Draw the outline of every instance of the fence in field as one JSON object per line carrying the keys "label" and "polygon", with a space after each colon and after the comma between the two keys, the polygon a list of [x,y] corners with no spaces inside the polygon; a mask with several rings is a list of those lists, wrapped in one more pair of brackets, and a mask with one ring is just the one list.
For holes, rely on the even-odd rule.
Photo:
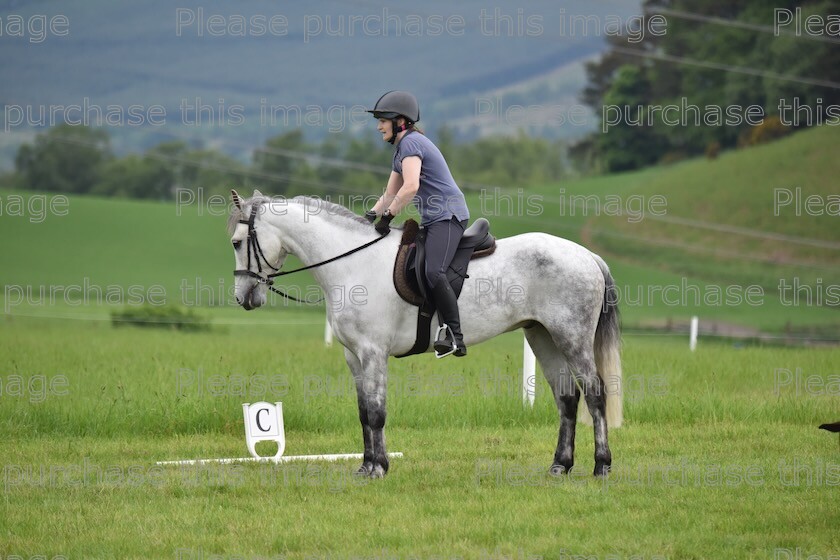
{"label": "fence in field", "polygon": [[[523,336],[522,396],[523,404],[533,407],[535,401],[536,391],[536,358],[526,338]],[[699,320],[697,316],[692,316],[690,324],[689,345],[690,351],[694,352],[697,344]],[[325,322],[324,341],[326,346],[332,346],[333,335],[331,326],[328,319]]]}

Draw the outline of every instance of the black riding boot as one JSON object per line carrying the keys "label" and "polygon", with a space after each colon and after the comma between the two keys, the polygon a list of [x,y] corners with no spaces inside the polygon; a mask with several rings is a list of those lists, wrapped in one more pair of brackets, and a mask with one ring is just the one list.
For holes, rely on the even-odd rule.
{"label": "black riding boot", "polygon": [[448,328],[440,333],[434,345],[436,352],[440,355],[449,353],[453,351],[453,342],[452,338],[454,335],[454,355],[460,357],[465,356],[467,352],[461,331],[457,298],[448,282],[443,278],[433,287],[433,296],[439,317]]}

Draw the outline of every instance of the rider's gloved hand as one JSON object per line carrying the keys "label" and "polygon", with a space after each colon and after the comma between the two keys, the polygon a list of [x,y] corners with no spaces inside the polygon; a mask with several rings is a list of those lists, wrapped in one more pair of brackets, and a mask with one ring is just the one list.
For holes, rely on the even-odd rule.
{"label": "rider's gloved hand", "polygon": [[370,210],[363,214],[365,218],[372,224],[376,221],[377,217],[376,211]]}
{"label": "rider's gloved hand", "polygon": [[378,222],[376,223],[375,228],[377,232],[383,235],[389,233],[390,229],[390,223],[394,217],[391,213],[390,210],[386,210]]}

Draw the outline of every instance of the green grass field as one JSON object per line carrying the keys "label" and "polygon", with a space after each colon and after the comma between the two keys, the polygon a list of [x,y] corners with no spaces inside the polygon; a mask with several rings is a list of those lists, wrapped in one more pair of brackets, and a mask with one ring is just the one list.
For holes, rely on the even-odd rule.
{"label": "green grass field", "polygon": [[[0,233],[6,242],[0,256],[0,452],[4,458],[0,520],[0,560],[13,557],[226,559],[231,558],[490,558],[524,560],[530,558],[830,558],[840,550],[840,448],[836,436],[817,429],[818,424],[840,420],[840,350],[837,346],[785,347],[730,342],[704,335],[692,354],[683,334],[649,333],[647,326],[687,320],[690,316],[767,332],[806,332],[837,341],[840,331],[837,305],[787,304],[775,288],[779,280],[796,277],[812,287],[838,286],[835,218],[808,219],[785,213],[771,220],[773,188],[797,188],[827,197],[837,188],[836,131],[827,128],[800,133],[766,146],[639,172],[528,188],[522,196],[542,197],[537,215],[524,217],[516,196],[489,204],[475,193],[468,197],[474,218],[488,213],[499,237],[538,229],[576,240],[604,255],[619,285],[624,331],[625,426],[610,433],[614,470],[606,480],[592,480],[592,431],[582,426],[578,432],[575,470],[566,479],[547,476],[557,439],[557,412],[539,373],[535,408],[521,406],[522,333],[513,332],[474,348],[466,360],[414,357],[390,362],[387,441],[390,451],[402,451],[385,480],[360,480],[351,475],[357,463],[156,468],[155,461],[246,456],[240,403],[281,400],[284,404],[288,455],[362,451],[354,388],[340,348],[323,347],[324,307],[288,305],[273,297],[267,307],[247,314],[229,301],[233,262],[222,217],[205,207],[70,196],[67,214],[39,216],[34,194],[0,191]],[[195,333],[111,325],[110,315],[136,297],[185,306],[211,321],[210,331]],[[704,227],[570,210],[569,195],[666,196],[667,217],[702,221]],[[704,297],[715,289],[753,286],[764,290],[758,303],[692,301],[691,285]],[[303,273],[286,283],[303,295],[315,282]],[[27,215],[15,215],[8,204],[19,194],[28,199]],[[672,285],[686,301],[667,302],[661,291]],[[818,244],[767,239],[767,234],[802,238]],[[708,225],[750,229],[724,233]]]}
{"label": "green grass field", "polygon": [[288,455],[361,451],[354,392],[339,348],[324,349],[317,320],[290,329],[232,325],[227,333],[198,334],[110,327],[106,323],[9,318],[0,327],[4,391],[16,375],[41,381],[0,399],[4,486],[0,517],[0,554],[106,558],[290,557],[506,558],[581,555],[589,557],[770,558],[783,549],[800,549],[824,558],[839,548],[840,450],[836,437],[815,427],[840,417],[840,350],[740,348],[708,341],[691,355],[682,341],[659,337],[625,337],[626,425],[610,433],[615,469],[606,481],[592,480],[592,431],[579,427],[575,470],[565,479],[547,476],[556,441],[557,413],[540,376],[534,409],[520,405],[521,334],[513,333],[474,348],[468,360],[437,361],[427,356],[391,361],[388,436],[389,450],[404,452],[386,479],[373,482],[352,477],[356,463],[155,467],[157,460],[247,456],[241,422],[241,402],[284,401]]}

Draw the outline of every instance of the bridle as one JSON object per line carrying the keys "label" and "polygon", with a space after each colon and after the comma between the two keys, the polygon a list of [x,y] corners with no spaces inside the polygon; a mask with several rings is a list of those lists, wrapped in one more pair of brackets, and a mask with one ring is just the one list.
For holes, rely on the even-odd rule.
{"label": "bridle", "polygon": [[[342,254],[318,263],[288,271],[282,271],[271,264],[265,256],[259,242],[255,228],[255,218],[264,201],[258,200],[252,204],[248,220],[239,220],[238,223],[248,225],[247,250],[247,268],[234,270],[234,276],[248,276],[256,279],[258,283],[266,284],[269,290],[291,300],[301,303],[311,303],[316,304],[324,301],[324,296],[315,302],[302,301],[274,287],[274,278],[314,268],[332,262],[368,247],[385,238],[388,234],[384,234],[371,241]],[[252,254],[257,266],[258,272],[251,271]],[[263,263],[274,272],[263,275]]]}

